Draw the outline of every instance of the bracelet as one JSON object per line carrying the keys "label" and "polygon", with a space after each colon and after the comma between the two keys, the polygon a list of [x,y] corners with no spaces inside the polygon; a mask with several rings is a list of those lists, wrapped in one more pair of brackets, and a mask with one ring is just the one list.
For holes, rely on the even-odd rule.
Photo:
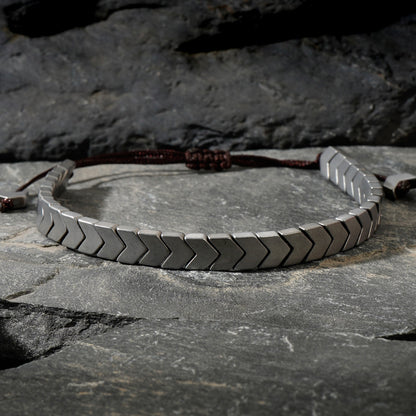
{"label": "bracelet", "polygon": [[170,269],[238,271],[271,268],[281,266],[288,266],[320,259],[358,246],[373,235],[380,223],[380,204],[383,193],[383,187],[374,175],[333,147],[328,147],[319,158],[320,173],[359,203],[359,207],[335,218],[307,224],[278,231],[225,233],[210,234],[170,232],[151,230],[139,230],[135,227],[114,224],[87,217],[67,209],[53,198],[64,190],[76,164],[70,160],[62,162],[49,171],[40,187],[38,198],[37,228],[40,232],[55,242],[84,254],[128,264],[136,264]]}

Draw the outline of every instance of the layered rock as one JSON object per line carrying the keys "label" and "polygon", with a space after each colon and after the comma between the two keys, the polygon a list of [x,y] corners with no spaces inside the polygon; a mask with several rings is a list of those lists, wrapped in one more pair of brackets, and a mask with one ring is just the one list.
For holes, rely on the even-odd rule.
{"label": "layered rock", "polygon": [[279,148],[333,144],[377,144],[414,145],[416,141],[416,60],[414,44],[416,26],[414,2],[369,1],[365,7],[358,1],[303,0],[208,2],[153,0],[26,1],[1,0],[0,68],[0,158],[4,160],[59,159],[143,147],[215,147],[241,149],[258,147]]}

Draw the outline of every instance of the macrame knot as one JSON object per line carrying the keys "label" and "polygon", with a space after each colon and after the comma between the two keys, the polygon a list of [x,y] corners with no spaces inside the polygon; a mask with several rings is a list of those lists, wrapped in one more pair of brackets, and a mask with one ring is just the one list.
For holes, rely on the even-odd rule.
{"label": "macrame knot", "polygon": [[186,151],[185,156],[186,166],[191,169],[198,170],[202,169],[220,171],[231,167],[231,157],[228,151],[193,148]]}
{"label": "macrame knot", "polygon": [[7,198],[0,198],[0,212],[5,212],[13,209],[14,207],[13,201],[11,199]]}

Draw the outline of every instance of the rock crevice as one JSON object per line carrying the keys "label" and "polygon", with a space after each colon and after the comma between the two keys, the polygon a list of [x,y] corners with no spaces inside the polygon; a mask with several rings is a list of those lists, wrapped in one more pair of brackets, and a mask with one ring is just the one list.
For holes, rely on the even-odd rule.
{"label": "rock crevice", "polygon": [[34,360],[51,355],[70,343],[95,335],[103,333],[113,328],[119,328],[141,320],[137,318],[87,312],[79,312],[47,307],[18,303],[12,303],[0,299],[0,370],[15,367]]}

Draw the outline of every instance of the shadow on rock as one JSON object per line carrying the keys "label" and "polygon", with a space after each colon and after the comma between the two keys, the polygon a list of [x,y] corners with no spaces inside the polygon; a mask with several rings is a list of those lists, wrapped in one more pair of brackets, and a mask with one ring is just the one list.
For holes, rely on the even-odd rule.
{"label": "shadow on rock", "polygon": [[0,299],[0,370],[16,367],[28,362],[51,355],[65,346],[90,336],[106,332],[113,328],[126,326],[139,320],[125,316],[116,316],[105,314],[72,311],[59,308],[51,308],[20,303],[13,303]]}
{"label": "shadow on rock", "polygon": [[32,360],[33,358],[29,352],[22,346],[19,343],[15,338],[8,333],[3,322],[5,318],[0,318],[0,370],[4,370],[9,368],[13,368],[21,365]]}

